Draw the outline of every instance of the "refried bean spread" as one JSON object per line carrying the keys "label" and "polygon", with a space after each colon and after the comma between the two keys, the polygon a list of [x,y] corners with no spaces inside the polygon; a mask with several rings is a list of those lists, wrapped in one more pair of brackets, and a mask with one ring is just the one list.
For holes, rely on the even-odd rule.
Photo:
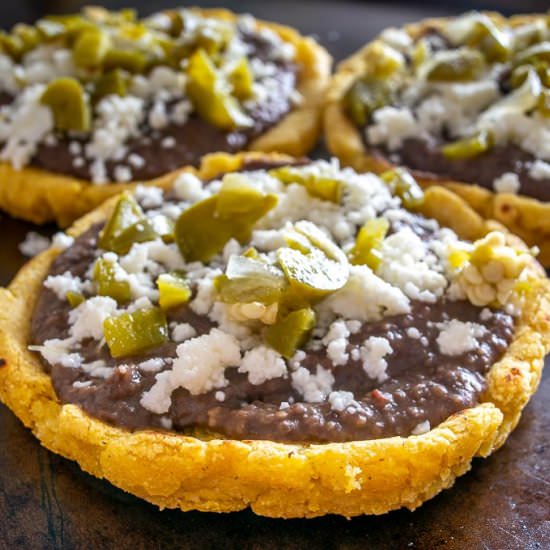
{"label": "refried bean spread", "polygon": [[[401,188],[371,174],[359,175],[332,162],[320,161],[298,166],[276,166],[255,163],[252,171],[232,173],[205,184],[187,174],[175,182],[173,193],[163,197],[161,191],[138,189],[136,199],[122,197],[119,210],[132,207],[143,227],[152,219],[176,222],[172,238],[159,234],[122,246],[115,220],[92,226],[54,260],[33,315],[31,349],[39,351],[61,402],[76,404],[92,416],[127,429],[157,428],[186,433],[209,432],[232,438],[304,442],[338,442],[424,433],[456,412],[479,403],[486,385],[485,374],[506,350],[514,334],[513,289],[503,278],[494,295],[483,298],[462,276],[473,269],[488,273],[478,261],[490,245],[494,262],[505,243],[493,235],[470,244],[431,220],[402,208],[422,201],[421,191],[405,172],[399,172]],[[247,226],[232,227],[214,251],[195,250],[192,243],[202,238],[186,225],[198,208],[208,217],[207,206],[215,202],[221,217],[227,205],[240,208],[240,220],[248,219],[246,203],[251,201],[265,213]],[[162,338],[135,346],[136,313],[156,314],[142,330]],[[189,295],[169,304],[165,281],[182,283]],[[206,220],[194,229],[209,234]],[[231,192],[241,199],[236,207]],[[314,184],[324,181],[323,192]]]}

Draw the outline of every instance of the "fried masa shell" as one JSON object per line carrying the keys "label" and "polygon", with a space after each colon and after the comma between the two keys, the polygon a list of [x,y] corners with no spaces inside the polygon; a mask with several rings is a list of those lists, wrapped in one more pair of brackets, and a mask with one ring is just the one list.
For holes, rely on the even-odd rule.
{"label": "fried masa shell", "polygon": [[[100,204],[109,197],[134,188],[138,182],[94,185],[85,180],[28,166],[16,171],[9,163],[0,163],[0,208],[12,215],[39,224],[53,221],[64,227]],[[272,30],[286,42],[293,44],[296,50],[296,60],[300,68],[297,88],[304,101],[290,111],[274,126],[248,144],[248,150],[267,153],[275,151],[298,157],[302,156],[313,148],[321,131],[322,105],[331,70],[332,59],[326,50],[309,37],[304,37],[290,27],[257,20],[258,27]],[[236,22],[238,15],[223,9],[192,9],[199,14]],[[167,188],[182,168],[154,179],[138,183]]]}
{"label": "fried masa shell", "polygon": [[[470,182],[459,182],[449,180],[434,174],[411,170],[417,180],[425,187],[436,185],[449,189],[461,197],[477,212],[487,219],[497,220],[531,246],[536,244],[540,249],[539,261],[546,267],[550,267],[550,202],[544,202],[525,196],[506,193],[497,193]],[[369,47],[381,40],[376,39],[339,64],[327,92],[324,116],[324,132],[328,149],[345,164],[359,171],[371,171],[379,173],[391,168],[392,164],[386,157],[371,154],[365,146],[359,129],[355,125],[346,115],[343,103],[345,93],[354,80],[366,71]],[[413,39],[421,35],[428,28],[442,29],[449,18],[432,18],[403,27]],[[532,21],[541,16],[533,15],[514,16],[508,19],[496,13],[486,13],[493,21],[518,26]]]}
{"label": "fried masa shell", "polygon": [[[468,470],[474,456],[487,456],[502,445],[519,420],[522,410],[538,385],[546,352],[550,347],[550,283],[535,261],[530,268],[533,279],[513,341],[503,358],[491,368],[487,376],[488,388],[480,405],[461,411],[427,433],[415,436],[326,444],[287,444],[268,441],[236,440],[217,438],[203,432],[189,436],[155,430],[130,431],[112,426],[87,415],[78,406],[60,403],[37,355],[27,350],[32,314],[43,281],[59,250],[49,249],[29,262],[16,277],[8,289],[0,289],[0,357],[6,362],[0,369],[0,397],[47,448],[77,462],[84,470],[160,507],[222,512],[237,511],[250,506],[255,513],[272,517],[312,517],[330,513],[352,516],[363,514],[379,514],[402,507],[413,509],[452,484],[455,478]],[[486,222],[461,199],[442,187],[431,187],[426,193],[424,212],[453,227],[462,237],[477,238],[497,226],[494,222]],[[245,161],[258,160],[272,161],[291,160],[280,155],[266,155],[248,153],[233,156],[221,154],[207,156],[196,175],[207,180],[222,172],[238,170]],[[107,216],[117,199],[112,199],[74,224],[69,233],[75,237]]]}

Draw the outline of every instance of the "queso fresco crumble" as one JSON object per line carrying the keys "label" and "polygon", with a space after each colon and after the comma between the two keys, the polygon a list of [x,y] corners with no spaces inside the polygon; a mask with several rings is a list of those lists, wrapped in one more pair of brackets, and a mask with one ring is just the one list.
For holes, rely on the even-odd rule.
{"label": "queso fresco crumble", "polygon": [[521,310],[521,291],[530,254],[507,245],[501,233],[491,233],[472,244],[417,212],[424,199],[421,189],[406,171],[399,169],[377,176],[340,168],[336,161],[317,161],[302,165],[255,164],[251,169],[203,182],[189,172],[178,177],[171,192],[142,187],[121,197],[106,223],[93,226],[61,252],[51,267],[34,313],[31,350],[39,352],[62,402],[76,403],[94,417],[132,429],[151,427],[186,432],[203,429],[229,437],[300,441],[341,441],[423,433],[447,418],[450,414],[477,403],[485,386],[485,372],[502,356],[513,336],[515,315]]}

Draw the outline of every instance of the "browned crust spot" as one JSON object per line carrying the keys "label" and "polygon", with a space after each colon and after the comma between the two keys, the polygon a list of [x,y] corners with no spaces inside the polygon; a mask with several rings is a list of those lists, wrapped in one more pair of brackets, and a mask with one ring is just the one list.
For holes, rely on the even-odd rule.
{"label": "browned crust spot", "polygon": [[[503,443],[520,418],[521,411],[536,388],[543,368],[543,358],[550,345],[550,284],[536,263],[531,268],[534,279],[512,343],[503,358],[492,367],[488,375],[488,387],[481,404],[454,415],[424,435],[330,444],[286,444],[277,442],[222,439],[196,432],[195,437],[153,430],[131,432],[109,425],[89,416],[76,406],[60,404],[54,392],[50,378],[43,370],[38,355],[27,350],[31,317],[43,280],[59,250],[49,249],[32,260],[21,270],[8,289],[0,289],[0,356],[7,359],[9,367],[0,370],[0,397],[48,449],[74,460],[86,471],[161,507],[223,512],[240,510],[250,506],[258,514],[274,517],[312,517],[330,513],[352,516],[363,514],[379,514],[402,507],[412,509],[454,483],[455,478],[468,470],[473,456],[488,456]],[[458,196],[441,187],[432,187],[426,192],[425,213],[432,214],[444,224],[451,219],[477,221],[474,231],[462,222],[453,226],[463,236],[478,237],[495,227],[494,222],[486,223]],[[238,170],[246,160],[279,161],[285,156],[250,154],[210,155],[197,173],[199,177],[209,178],[221,172]],[[107,216],[116,199],[112,199],[74,224],[69,233],[76,236]]]}
{"label": "browned crust spot", "polygon": [[[419,172],[414,175],[425,188],[434,185],[446,187],[461,197],[477,212],[485,218],[499,221],[514,233],[518,235],[530,246],[537,245],[540,249],[539,261],[546,267],[550,267],[550,203],[520,195],[493,192],[471,182],[460,182],[447,180],[436,176],[428,178]],[[387,158],[370,154],[364,144],[359,131],[345,113],[342,101],[344,94],[355,79],[365,72],[368,48],[380,39],[376,39],[339,64],[328,89],[324,114],[324,133],[328,149],[346,165],[351,166],[359,171],[373,171],[379,173],[393,167]],[[447,18],[434,18],[403,27],[413,38],[421,33],[427,28],[442,28]],[[514,26],[523,24],[541,16],[533,15],[514,16],[509,19],[495,13],[487,13],[495,21],[507,22]]]}
{"label": "browned crust spot", "polygon": [[[132,189],[139,183],[166,188],[176,175],[187,168],[183,167],[178,170],[145,182],[113,183],[94,185],[85,180],[32,167],[16,170],[8,163],[0,163],[0,208],[12,215],[39,224],[54,221],[64,227],[100,204],[106,199],[123,191]],[[332,59],[325,49],[312,39],[301,35],[290,27],[262,21],[258,21],[259,28],[267,28],[277,33],[284,41],[292,43],[296,49],[296,57],[300,73],[297,89],[303,97],[302,103],[293,109],[278,123],[249,144],[248,150],[262,152],[278,152],[298,157],[305,155],[313,148],[321,130],[322,105],[332,66]],[[237,20],[237,14],[221,9],[193,9],[201,14],[231,21]]]}

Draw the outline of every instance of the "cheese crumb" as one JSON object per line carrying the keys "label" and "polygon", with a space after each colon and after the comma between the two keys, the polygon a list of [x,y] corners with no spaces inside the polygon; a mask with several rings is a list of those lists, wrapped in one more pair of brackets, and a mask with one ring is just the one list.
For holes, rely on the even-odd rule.
{"label": "cheese crumb", "polygon": [[545,162],[541,160],[535,160],[531,165],[528,172],[530,177],[537,180],[545,180],[550,179],[550,163]]}
{"label": "cheese crumb", "polygon": [[367,127],[367,138],[369,143],[373,145],[385,144],[390,151],[395,151],[401,147],[405,139],[415,136],[418,132],[417,123],[411,111],[406,108],[400,108],[388,106],[376,110],[373,114],[373,124]]}
{"label": "cheese crumb", "polygon": [[328,399],[332,410],[340,412],[352,405],[357,405],[354,394],[348,391],[334,391],[329,394]]}
{"label": "cheese crumb", "polygon": [[44,282],[45,287],[53,291],[59,299],[64,301],[68,292],[80,293],[83,289],[84,286],[86,286],[80,278],[72,275],[69,271],[65,271],[62,275],[50,275]]}
{"label": "cheese crumb", "polygon": [[428,420],[424,420],[426,421],[421,422],[415,426],[411,432],[414,435],[420,435],[429,432],[431,428],[430,422]]}
{"label": "cheese crumb", "polygon": [[327,334],[323,339],[323,343],[327,348],[327,354],[334,366],[345,365],[348,361],[350,355],[346,351],[348,344],[348,337],[350,336],[350,332],[345,322],[341,320],[339,320],[332,323]]}
{"label": "cheese crumb", "polygon": [[463,322],[457,319],[450,320],[436,325],[440,332],[436,340],[442,354],[453,356],[460,355],[477,348],[479,344],[477,339],[483,336],[486,331],[485,327],[479,324],[470,322]]}
{"label": "cheese crumb", "polygon": [[154,358],[141,362],[138,366],[140,370],[147,372],[157,372],[163,368],[164,364],[164,360],[161,358]]}
{"label": "cheese crumb", "polygon": [[382,337],[370,336],[360,348],[361,358],[363,362],[363,368],[369,377],[375,379],[380,383],[388,378],[386,371],[388,364],[384,357],[393,353],[393,349],[387,339]]}
{"label": "cheese crumb", "polygon": [[19,244],[18,248],[22,254],[28,257],[33,257],[47,249],[50,245],[50,240],[46,237],[39,234],[32,231],[27,233],[24,240]]}
{"label": "cheese crumb", "polygon": [[507,172],[496,178],[493,182],[493,187],[496,192],[501,193],[506,193],[517,194],[521,186],[521,183],[517,174],[511,172]]}
{"label": "cheese crumb", "polygon": [[344,318],[362,321],[374,321],[379,320],[385,315],[392,315],[410,312],[410,302],[402,291],[374,274],[367,265],[358,265],[350,267],[350,276],[343,288],[337,291],[327,298],[321,306]]}
{"label": "cheese crumb", "polygon": [[203,184],[200,179],[190,172],[184,172],[178,176],[174,182],[173,188],[175,194],[178,199],[192,203],[200,201],[208,196],[208,192],[203,188]]}
{"label": "cheese crumb", "polygon": [[331,391],[334,383],[334,377],[330,371],[325,369],[321,365],[317,365],[316,373],[314,374],[304,367],[300,367],[292,373],[292,385],[296,391],[300,393],[306,402],[313,403],[323,402]]}
{"label": "cheese crumb", "polygon": [[254,385],[259,385],[270,379],[283,377],[286,376],[287,370],[285,362],[278,352],[272,349],[262,345],[246,352],[238,369],[240,373],[247,373],[249,382]]}
{"label": "cheese crumb", "polygon": [[188,323],[181,323],[173,325],[172,334],[172,340],[178,343],[188,340],[196,336],[196,330],[193,326]]}
{"label": "cheese crumb", "polygon": [[151,389],[144,393],[140,401],[143,407],[157,414],[167,413],[171,404],[171,395],[175,389],[181,387],[186,389],[193,395],[203,394],[213,389],[217,389],[226,386],[228,382],[224,375],[226,367],[233,366],[238,366],[241,358],[238,341],[232,336],[214,328],[209,333],[187,341],[179,345],[176,350],[177,356],[172,363],[172,369],[164,371],[156,375],[156,380]]}
{"label": "cheese crumb", "polygon": [[163,190],[160,188],[152,186],[147,186],[140,184],[135,188],[135,197],[144,208],[156,208],[162,205],[163,201]]}

